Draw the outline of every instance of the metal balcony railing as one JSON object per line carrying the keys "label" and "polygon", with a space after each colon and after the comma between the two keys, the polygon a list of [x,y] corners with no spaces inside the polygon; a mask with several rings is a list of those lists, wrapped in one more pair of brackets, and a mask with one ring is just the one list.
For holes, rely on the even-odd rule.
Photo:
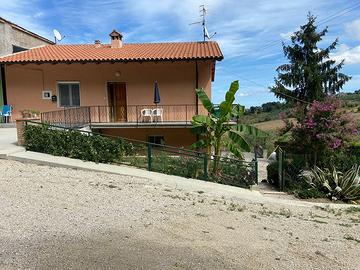
{"label": "metal balcony railing", "polygon": [[60,110],[41,113],[41,121],[51,124],[68,127],[73,127],[82,126],[90,124],[104,124],[111,123],[145,125],[155,125],[165,123],[183,124],[186,125],[190,124],[193,116],[197,114],[208,114],[202,106],[190,105],[125,105],[123,106],[90,106],[67,108]]}

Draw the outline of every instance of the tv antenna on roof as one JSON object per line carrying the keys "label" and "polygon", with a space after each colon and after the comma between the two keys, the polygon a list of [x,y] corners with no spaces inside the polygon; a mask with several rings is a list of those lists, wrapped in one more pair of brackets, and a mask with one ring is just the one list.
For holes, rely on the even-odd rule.
{"label": "tv antenna on roof", "polygon": [[56,45],[58,41],[60,41],[66,37],[64,36],[62,36],[60,32],[56,29],[53,30],[53,31],[55,42]]}
{"label": "tv antenna on roof", "polygon": [[191,23],[188,25],[201,24],[203,28],[203,41],[205,42],[207,38],[209,40],[217,34],[215,31],[212,35],[209,35],[209,33],[206,27],[206,17],[207,11],[204,5],[200,5],[200,11],[199,9],[200,15],[201,18],[202,16],[202,20],[197,22]]}

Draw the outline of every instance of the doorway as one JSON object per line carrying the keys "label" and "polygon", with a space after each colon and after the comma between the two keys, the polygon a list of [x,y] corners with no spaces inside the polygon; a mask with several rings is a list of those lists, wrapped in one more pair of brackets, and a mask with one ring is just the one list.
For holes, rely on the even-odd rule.
{"label": "doorway", "polygon": [[122,82],[108,82],[107,86],[109,107],[110,107],[110,115],[112,122],[126,122],[127,120],[127,111],[126,90],[126,84]]}

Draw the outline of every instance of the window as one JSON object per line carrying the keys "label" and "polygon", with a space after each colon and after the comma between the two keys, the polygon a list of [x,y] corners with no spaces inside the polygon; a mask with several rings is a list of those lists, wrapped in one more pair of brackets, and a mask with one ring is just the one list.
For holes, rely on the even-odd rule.
{"label": "window", "polygon": [[80,87],[79,83],[58,83],[59,107],[69,107],[80,106]]}
{"label": "window", "polygon": [[154,135],[156,136],[148,136],[148,140],[151,144],[152,143],[160,145],[164,145],[165,144],[164,140],[164,136],[160,136]]}
{"label": "window", "polygon": [[13,53],[15,53],[28,50],[28,49],[18,46],[14,45],[12,45],[13,51]]}

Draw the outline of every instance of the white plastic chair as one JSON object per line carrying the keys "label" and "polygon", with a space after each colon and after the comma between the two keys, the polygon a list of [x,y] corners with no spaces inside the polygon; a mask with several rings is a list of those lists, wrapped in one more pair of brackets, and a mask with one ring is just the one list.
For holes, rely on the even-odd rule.
{"label": "white plastic chair", "polygon": [[150,120],[151,123],[153,119],[152,116],[153,118],[152,114],[152,110],[150,109],[142,109],[141,112],[141,117],[143,122],[145,118],[149,118]]}
{"label": "white plastic chair", "polygon": [[161,108],[155,108],[157,109],[153,109],[152,112],[152,117],[156,118],[160,118],[161,122],[163,122],[163,109]]}

